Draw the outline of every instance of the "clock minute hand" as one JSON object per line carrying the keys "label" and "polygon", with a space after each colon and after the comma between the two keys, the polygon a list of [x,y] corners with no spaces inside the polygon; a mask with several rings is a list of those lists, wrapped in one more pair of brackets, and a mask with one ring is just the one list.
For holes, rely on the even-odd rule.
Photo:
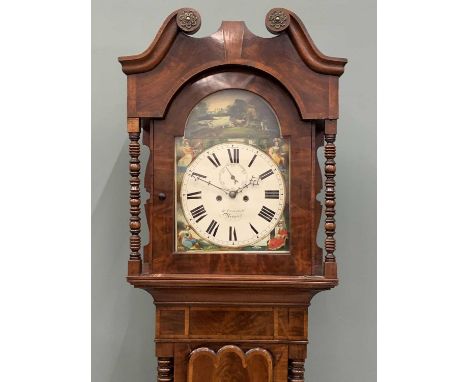
{"label": "clock minute hand", "polygon": [[212,181],[208,181],[200,177],[193,174],[191,174],[191,176],[198,180],[199,180],[205,183],[221,190],[227,194],[229,194],[230,193],[226,190],[212,183],[210,182]]}

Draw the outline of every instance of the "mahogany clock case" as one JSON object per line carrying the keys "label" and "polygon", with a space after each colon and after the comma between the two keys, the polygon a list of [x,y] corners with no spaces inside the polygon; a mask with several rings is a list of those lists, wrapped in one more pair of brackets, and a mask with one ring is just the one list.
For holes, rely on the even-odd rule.
{"label": "mahogany clock case", "polygon": [[[279,36],[263,40],[251,33],[243,22],[223,21],[218,31],[205,38],[190,37],[201,25],[201,16],[195,9],[183,8],[169,15],[149,48],[141,54],[118,58],[128,81],[127,111],[128,115],[130,194],[130,254],[128,264],[128,282],[151,293],[157,306],[155,343],[158,360],[158,381],[173,382],[220,381],[233,378],[247,382],[282,382],[287,380],[303,382],[308,334],[308,306],[313,295],[338,285],[335,251],[335,164],[338,109],[338,80],[348,60],[326,56],[315,46],[297,15],[283,8],[273,8],[265,17],[266,28]],[[290,243],[285,253],[229,251],[229,247],[216,251],[201,248],[196,252],[180,252],[174,245],[178,197],[176,168],[200,161],[192,156],[176,166],[176,142],[188,134],[186,122],[194,109],[203,99],[229,89],[243,90],[264,99],[278,119],[281,139],[286,139],[289,145],[288,214]],[[143,143],[151,149],[143,183],[149,194],[145,207],[150,238],[141,256],[140,136],[143,131]],[[240,120],[242,128],[236,138],[248,139],[247,130],[259,135],[262,124],[255,118],[250,105],[238,119],[231,116],[225,130],[238,131]],[[316,240],[322,214],[322,204],[315,199],[322,188],[322,174],[317,155],[320,146],[324,146],[325,230],[324,255]],[[181,240],[192,244],[190,230],[197,231],[196,224],[208,215],[202,204],[192,210],[192,224],[187,219]],[[230,189],[232,210],[244,216],[247,207],[240,207],[236,189]],[[217,156],[199,157],[217,168],[222,167]],[[218,219],[225,213],[218,203],[211,213]],[[269,174],[284,180],[280,169],[274,165]],[[279,219],[283,209],[276,212],[263,208],[271,213],[265,219]],[[232,165],[244,169],[237,153],[235,162],[229,150]],[[239,142],[231,141],[233,152],[240,152]],[[232,214],[228,224],[236,224],[238,217]],[[214,220],[203,228],[210,232]],[[196,174],[198,181],[208,176]],[[196,242],[203,243],[203,237],[199,235]],[[258,172],[260,183],[266,182]],[[212,131],[205,130],[206,139]],[[275,157],[271,151],[269,162]],[[258,196],[266,200],[268,194]],[[230,244],[238,238],[229,238]],[[252,356],[258,362],[250,363]]]}

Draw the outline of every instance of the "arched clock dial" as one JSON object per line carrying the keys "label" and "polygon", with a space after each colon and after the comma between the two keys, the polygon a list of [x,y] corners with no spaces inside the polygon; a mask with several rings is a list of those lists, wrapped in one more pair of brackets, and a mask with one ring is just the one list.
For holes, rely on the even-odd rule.
{"label": "arched clock dial", "polygon": [[182,181],[180,197],[182,209],[188,223],[199,236],[207,241],[219,246],[232,248],[248,246],[257,242],[269,235],[281,218],[286,198],[286,190],[282,174],[275,163],[266,153],[254,146],[238,143],[223,143],[209,148],[196,157],[188,167]]}

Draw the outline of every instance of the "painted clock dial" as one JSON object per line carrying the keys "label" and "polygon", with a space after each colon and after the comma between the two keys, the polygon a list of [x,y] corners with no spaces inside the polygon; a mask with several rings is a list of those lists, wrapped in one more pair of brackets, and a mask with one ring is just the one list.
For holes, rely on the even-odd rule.
{"label": "painted clock dial", "polygon": [[222,247],[234,248],[252,245],[270,234],[278,223],[282,215],[285,204],[286,196],[285,183],[280,170],[271,157],[257,147],[241,143],[223,143],[211,147],[199,154],[187,168],[182,180],[180,196],[182,210],[189,225],[204,240]]}

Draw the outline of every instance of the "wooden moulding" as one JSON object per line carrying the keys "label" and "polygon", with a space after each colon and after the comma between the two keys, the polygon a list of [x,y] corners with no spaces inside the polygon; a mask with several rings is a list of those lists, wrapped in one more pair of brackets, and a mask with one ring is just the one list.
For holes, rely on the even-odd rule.
{"label": "wooden moulding", "polygon": [[119,57],[119,61],[122,65],[122,69],[125,74],[130,75],[128,74],[142,73],[150,70],[160,63],[165,56],[172,44],[178,32],[178,28],[176,18],[178,11],[175,11],[168,16],[150,45],[144,52],[136,55]]}
{"label": "wooden moulding", "polygon": [[[315,289],[311,289],[295,285],[287,286],[279,286],[263,285],[259,282],[253,287],[245,286],[240,283],[236,286],[227,286],[222,282],[210,284],[202,284],[198,286],[188,286],[183,282],[169,284],[172,286],[154,286],[154,279],[147,282],[136,283],[136,287],[142,288],[151,294],[156,304],[160,304],[177,306],[185,304],[189,304],[192,306],[204,306],[208,304],[227,307],[240,305],[249,306],[299,306],[308,307],[313,296],[321,291],[330,289],[337,284],[337,280],[331,280],[326,287],[321,287],[315,284]],[[225,298],[229,295],[229,299]]]}
{"label": "wooden moulding", "polygon": [[[210,36],[199,38],[192,38],[187,35],[193,33],[196,27],[189,31],[182,28],[178,17],[186,12],[197,12],[192,10],[182,9],[171,14],[165,21],[150,46],[141,54],[119,57],[123,72],[128,75],[128,112],[130,117],[163,118],[171,101],[179,89],[199,76],[213,70],[226,71],[233,67],[259,71],[279,81],[293,97],[304,119],[315,119],[338,118],[338,78],[344,71],[347,59],[330,57],[320,52],[308,34],[300,19],[294,13],[284,9],[274,8],[267,16],[266,28],[280,35],[273,38],[261,38],[252,33],[243,22],[233,21],[224,21],[218,30]],[[278,30],[267,20],[278,12],[287,20]],[[152,86],[156,81],[159,86]]]}
{"label": "wooden moulding", "polygon": [[[266,28],[272,33],[278,34],[282,32],[287,32],[290,38],[304,62],[313,70],[318,73],[334,75],[339,76],[343,74],[347,59],[327,56],[319,50],[309,35],[301,20],[295,13],[283,8],[274,8],[267,13],[265,21]],[[149,47],[142,53],[135,55],[119,57],[119,61],[122,65],[123,72],[128,75],[150,71],[160,63],[168,52],[176,37],[179,32],[190,34],[197,32],[201,25],[201,18],[197,11],[190,8],[181,8],[168,16]],[[188,17],[198,17],[194,28],[187,29],[179,20],[190,11],[194,13]],[[280,24],[275,22],[278,17],[285,20]],[[281,25],[279,29],[275,26]]]}
{"label": "wooden moulding", "polygon": [[127,281],[136,287],[163,288],[172,288],[178,286],[185,288],[209,287],[214,286],[231,287],[237,289],[261,288],[264,289],[268,288],[272,289],[283,288],[295,288],[307,290],[326,290],[332,288],[337,285],[336,280],[330,280],[321,276],[281,276],[257,275],[197,274],[149,274],[136,277],[128,276]]}

